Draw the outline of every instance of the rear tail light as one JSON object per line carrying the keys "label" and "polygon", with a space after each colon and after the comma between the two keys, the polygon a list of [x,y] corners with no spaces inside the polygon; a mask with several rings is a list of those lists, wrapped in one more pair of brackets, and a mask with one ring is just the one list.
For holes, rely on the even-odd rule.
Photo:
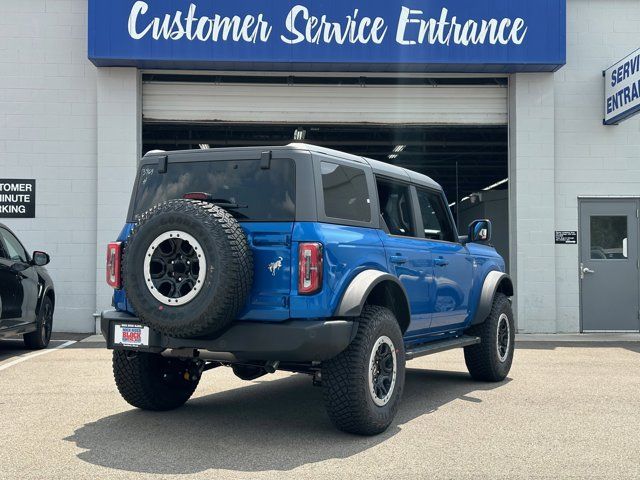
{"label": "rear tail light", "polygon": [[121,288],[121,242],[113,242],[108,244],[107,249],[106,274],[106,280],[108,285],[116,289]]}
{"label": "rear tail light", "polygon": [[317,242],[306,242],[299,244],[299,267],[298,290],[299,294],[309,295],[320,291],[322,287],[323,261],[323,251],[322,244]]}

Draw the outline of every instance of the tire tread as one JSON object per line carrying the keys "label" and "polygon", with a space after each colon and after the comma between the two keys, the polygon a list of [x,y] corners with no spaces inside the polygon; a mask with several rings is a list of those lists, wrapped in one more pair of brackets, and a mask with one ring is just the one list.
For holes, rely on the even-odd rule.
{"label": "tire tread", "polygon": [[507,296],[499,292],[494,297],[490,314],[484,322],[467,330],[468,335],[480,337],[481,343],[464,348],[464,355],[467,368],[472,377],[477,380],[493,382],[502,381],[509,372],[513,356],[512,352],[505,364],[501,364],[498,360],[494,345],[498,319],[502,313],[506,313],[509,318],[511,329],[511,350],[514,346],[514,334],[513,315],[511,309],[511,304]]}

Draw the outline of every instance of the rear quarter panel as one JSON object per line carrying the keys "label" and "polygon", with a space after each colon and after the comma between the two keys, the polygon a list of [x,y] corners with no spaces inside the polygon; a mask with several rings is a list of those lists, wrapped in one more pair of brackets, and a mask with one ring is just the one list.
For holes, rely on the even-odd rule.
{"label": "rear quarter panel", "polygon": [[298,269],[297,262],[293,265],[293,271],[291,287],[290,313],[292,318],[307,318],[328,317],[332,316],[347,286],[357,274],[367,269],[375,269],[387,272],[386,259],[383,246],[376,229],[370,228],[336,225],[327,223],[301,222],[294,225],[292,250],[296,259],[299,242],[313,241],[322,242],[324,249],[323,290],[316,295],[299,295],[297,288]]}

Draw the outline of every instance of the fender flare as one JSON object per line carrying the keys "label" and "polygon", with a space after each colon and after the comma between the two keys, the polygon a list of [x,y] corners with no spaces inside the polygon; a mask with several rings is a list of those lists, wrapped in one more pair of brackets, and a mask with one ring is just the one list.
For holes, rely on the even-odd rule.
{"label": "fender flare", "polygon": [[491,271],[486,276],[483,283],[482,289],[474,317],[471,322],[471,325],[475,325],[483,323],[490,313],[495,295],[496,291],[504,284],[503,288],[508,296],[513,296],[514,291],[512,281],[509,275],[503,272],[497,271]]}
{"label": "fender flare", "polygon": [[403,306],[406,306],[406,311],[409,318],[405,319],[407,322],[410,317],[410,307],[406,291],[404,287],[397,277],[385,272],[377,270],[370,269],[362,272],[354,277],[346,289],[335,311],[335,317],[354,317],[360,315],[367,299],[375,287],[385,281],[390,281],[399,287],[403,294]]}

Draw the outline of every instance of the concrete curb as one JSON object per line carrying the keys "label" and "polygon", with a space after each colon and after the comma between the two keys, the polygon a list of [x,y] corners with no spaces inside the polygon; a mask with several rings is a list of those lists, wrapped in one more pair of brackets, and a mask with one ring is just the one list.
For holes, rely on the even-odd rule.
{"label": "concrete curb", "polygon": [[640,333],[590,333],[588,334],[516,334],[516,342],[549,342],[553,343],[562,342],[634,342],[640,342]]}

